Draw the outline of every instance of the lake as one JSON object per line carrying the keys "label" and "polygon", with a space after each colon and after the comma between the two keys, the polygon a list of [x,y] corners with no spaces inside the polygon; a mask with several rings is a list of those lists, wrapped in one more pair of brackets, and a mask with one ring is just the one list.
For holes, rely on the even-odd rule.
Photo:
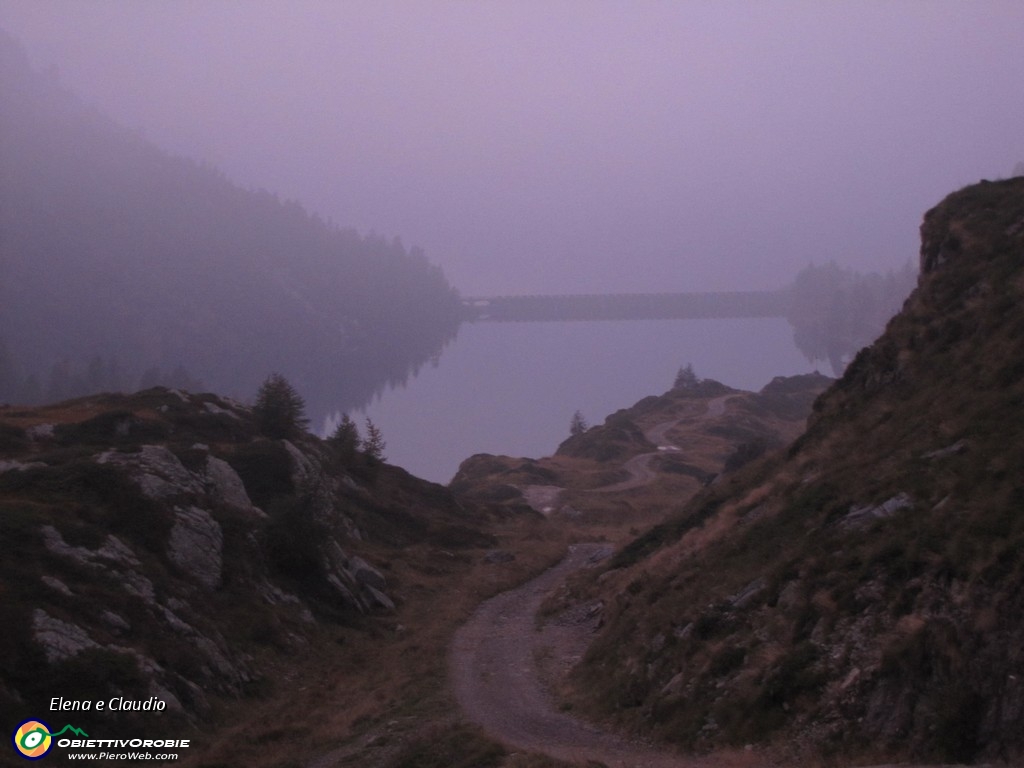
{"label": "lake", "polygon": [[367,415],[380,429],[385,439],[387,460],[423,478],[444,484],[451,480],[461,461],[476,453],[539,457],[553,453],[560,442],[568,437],[571,417],[579,409],[589,424],[601,423],[608,415],[647,396],[660,394],[670,389],[679,368],[690,363],[700,378],[713,378],[735,388],[758,390],[775,376],[805,373],[815,369],[794,346],[791,327],[782,319],[467,323],[433,366],[427,366],[404,387],[387,391],[364,410],[351,414],[361,428]]}

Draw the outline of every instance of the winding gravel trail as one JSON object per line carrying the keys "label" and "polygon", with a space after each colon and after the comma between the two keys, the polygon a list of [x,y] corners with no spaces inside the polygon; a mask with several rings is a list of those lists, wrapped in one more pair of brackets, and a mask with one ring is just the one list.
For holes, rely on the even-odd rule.
{"label": "winding gravel trail", "polygon": [[[592,564],[610,554],[607,544],[577,544],[560,563],[524,585],[486,600],[455,634],[449,656],[450,676],[458,702],[469,719],[509,746],[575,762],[597,761],[611,768],[692,768],[711,765],[709,761],[675,755],[625,740],[559,710],[542,683],[537,660],[543,655],[548,663],[571,663],[579,651],[578,644],[562,634],[537,627],[537,613],[546,596],[571,573]],[[649,464],[655,455],[678,448],[667,443],[666,435],[682,418],[659,423],[644,434],[660,451],[636,455],[623,465],[630,475],[628,479],[594,491],[608,493],[649,484],[656,474]],[[525,495],[533,507],[548,513],[563,489],[556,486],[530,486]],[[724,414],[726,396],[709,401],[705,413],[711,417]]]}
{"label": "winding gravel trail", "polygon": [[[626,461],[622,467],[631,475],[625,480],[609,485],[594,489],[590,492],[599,493],[609,493],[627,490],[649,484],[659,474],[651,466],[652,459],[664,453],[678,451],[679,447],[668,442],[667,433],[678,424],[693,416],[686,416],[660,423],[645,431],[644,435],[646,440],[657,447],[657,451],[637,455]],[[732,395],[724,395],[709,401],[706,406],[705,417],[719,417],[725,413],[726,402]]]}
{"label": "winding gravel trail", "polygon": [[562,562],[520,587],[498,595],[482,604],[466,624],[457,631],[450,653],[450,675],[458,702],[469,719],[509,746],[529,751],[542,752],[559,759],[579,761],[598,761],[612,768],[677,768],[706,765],[699,761],[653,750],[643,745],[626,741],[558,710],[541,683],[535,654],[543,647],[545,653],[552,653],[536,623],[536,614],[545,597],[571,573],[608,554],[608,544],[581,544],[573,546]]}
{"label": "winding gravel trail", "polygon": [[[652,459],[666,452],[678,451],[679,447],[667,442],[667,433],[678,424],[694,415],[687,416],[662,422],[645,431],[644,435],[649,442],[658,447],[657,451],[640,454],[629,459],[622,466],[630,476],[619,482],[589,490],[590,493],[615,493],[643,486],[652,482],[658,474],[651,466]],[[559,486],[541,485],[530,485],[523,489],[524,498],[529,506],[545,515],[554,511],[558,504],[559,497],[565,489]],[[725,413],[727,400],[733,395],[724,395],[707,402],[705,412],[706,417],[719,417]]]}

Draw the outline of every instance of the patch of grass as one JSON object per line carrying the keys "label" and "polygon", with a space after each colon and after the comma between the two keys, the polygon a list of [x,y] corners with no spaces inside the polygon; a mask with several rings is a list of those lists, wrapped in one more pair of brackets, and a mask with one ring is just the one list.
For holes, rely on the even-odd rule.
{"label": "patch of grass", "polygon": [[26,435],[25,430],[17,426],[0,422],[0,454],[9,454],[14,455],[23,453],[29,444]]}
{"label": "patch of grass", "polygon": [[506,754],[504,747],[487,737],[479,728],[463,724],[455,724],[447,726],[438,726],[416,737],[404,745],[394,759],[388,763],[387,768],[499,768]]}
{"label": "patch of grass", "polygon": [[688,531],[699,526],[714,514],[720,506],[721,500],[713,495],[708,497],[688,514],[675,517],[653,527],[643,535],[633,540],[617,552],[609,564],[609,569],[626,568],[648,557],[660,548],[675,543]]}
{"label": "patch of grass", "polygon": [[823,684],[825,678],[822,672],[814,667],[819,655],[817,648],[810,642],[805,641],[790,649],[768,672],[763,680],[758,702],[765,710],[772,710],[793,701],[801,695],[814,692]]}
{"label": "patch of grass", "polygon": [[100,445],[105,447],[144,444],[166,439],[170,433],[168,425],[158,421],[140,418],[130,411],[122,410],[110,410],[83,421],[57,425],[54,431],[54,435],[58,443],[68,445]]}
{"label": "patch of grass", "polygon": [[739,645],[727,645],[718,652],[713,658],[709,670],[712,675],[718,677],[722,677],[739,668],[743,665],[747,655],[747,649]]}
{"label": "patch of grass", "polygon": [[0,495],[43,501],[48,505],[62,510],[61,517],[74,519],[96,527],[97,531],[111,532],[122,535],[154,552],[163,552],[174,520],[171,513],[160,505],[144,496],[136,484],[118,469],[87,459],[78,459],[61,465],[0,474]]}

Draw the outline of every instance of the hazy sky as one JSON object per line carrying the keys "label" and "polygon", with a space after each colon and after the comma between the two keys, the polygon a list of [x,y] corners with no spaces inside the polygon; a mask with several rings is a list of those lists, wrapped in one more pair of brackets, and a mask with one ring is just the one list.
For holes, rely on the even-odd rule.
{"label": "hazy sky", "polygon": [[517,0],[505,2],[277,0],[0,0],[0,25],[22,41],[38,68],[56,67],[62,81],[105,112],[166,148],[210,161],[244,186],[268,188],[348,227],[400,236],[407,245],[421,245],[464,294],[776,287],[808,262],[832,259],[863,269],[895,268],[917,253],[920,215],[949,191],[976,180],[1007,175],[1024,156],[1024,2],[682,2]]}

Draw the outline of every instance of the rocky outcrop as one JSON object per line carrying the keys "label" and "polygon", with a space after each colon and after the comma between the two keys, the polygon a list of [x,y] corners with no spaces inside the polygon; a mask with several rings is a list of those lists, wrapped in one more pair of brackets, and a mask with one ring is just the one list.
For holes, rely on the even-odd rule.
{"label": "rocky outcrop", "polygon": [[166,446],[156,445],[145,445],[136,453],[105,452],[96,457],[97,463],[118,466],[128,471],[132,478],[140,487],[144,495],[154,500],[161,501],[185,496],[192,497],[201,496],[204,492],[204,486],[200,479],[186,469],[178,458]]}
{"label": "rocky outcrop", "polygon": [[174,525],[171,530],[168,548],[168,558],[178,566],[192,579],[209,589],[215,589],[220,585],[222,574],[222,562],[223,536],[219,525],[208,512],[195,506],[184,509],[176,509]]}
{"label": "rocky outcrop", "polygon": [[262,514],[262,512],[254,507],[240,477],[228,462],[211,454],[207,456],[205,472],[208,493],[223,504],[236,509]]}
{"label": "rocky outcrop", "polygon": [[[365,477],[347,471],[325,444],[310,435],[280,442],[258,437],[247,410],[217,398],[169,390],[151,390],[134,396],[100,396],[55,407],[55,416],[69,420],[32,432],[16,420],[42,421],[34,411],[22,409],[2,427],[20,438],[0,445],[0,500],[14,499],[22,556],[18,562],[37,563],[40,572],[28,579],[16,568],[4,578],[5,612],[27,618],[12,623],[13,647],[30,656],[6,660],[8,670],[36,663],[34,674],[2,681],[0,699],[34,700],[80,684],[63,679],[85,665],[89,670],[83,698],[157,696],[186,719],[208,712],[212,696],[240,697],[259,682],[269,652],[292,653],[329,622],[395,611],[398,601],[384,571],[362,549],[367,534],[357,524],[355,515],[395,543],[410,535],[430,537],[430,526],[408,510],[463,512],[442,490],[399,472],[388,483],[394,499],[370,486]],[[373,476],[387,476],[391,469],[382,464]],[[14,410],[0,406],[0,421]],[[0,560],[0,568],[10,572],[14,564]]]}
{"label": "rocky outcrop", "polygon": [[32,627],[35,639],[43,649],[47,659],[51,664],[71,657],[91,648],[100,648],[85,630],[76,625],[53,617],[41,609],[36,609],[32,616]]}

